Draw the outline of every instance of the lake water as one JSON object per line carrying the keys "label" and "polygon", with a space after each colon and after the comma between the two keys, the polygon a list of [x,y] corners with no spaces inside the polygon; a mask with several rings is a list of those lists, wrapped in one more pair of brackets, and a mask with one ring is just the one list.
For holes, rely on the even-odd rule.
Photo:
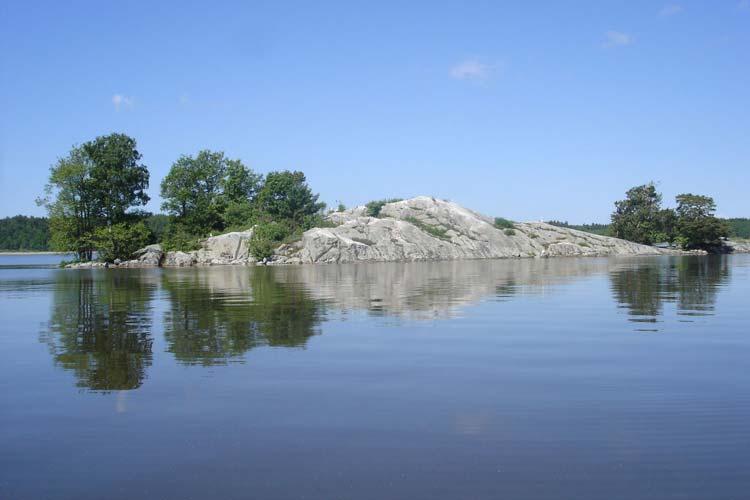
{"label": "lake water", "polygon": [[516,260],[263,268],[215,268],[172,270],[63,270],[0,259],[0,499],[303,499],[747,499],[750,487],[750,255],[714,257]]}

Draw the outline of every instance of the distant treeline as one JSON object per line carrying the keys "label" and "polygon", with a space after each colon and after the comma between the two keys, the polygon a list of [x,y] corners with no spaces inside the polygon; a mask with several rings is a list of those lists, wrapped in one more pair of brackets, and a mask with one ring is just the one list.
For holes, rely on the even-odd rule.
{"label": "distant treeline", "polygon": [[[547,223],[553,225],[582,231],[605,236],[612,236],[611,231],[611,224],[604,224],[596,223],[576,225],[577,224],[570,224],[566,221],[562,221],[552,220]],[[724,220],[729,224],[730,230],[730,236],[736,238],[750,239],[750,218],[729,218]]]}
{"label": "distant treeline", "polygon": [[730,234],[735,237],[739,238],[743,238],[747,239],[750,238],[750,218],[731,218],[726,220],[730,227]]}
{"label": "distant treeline", "polygon": [[[0,219],[0,251],[51,251],[49,220],[45,217],[39,217],[19,215]],[[162,214],[146,215],[145,223],[153,235],[152,242],[161,241],[166,227],[169,221],[169,216]]]}
{"label": "distant treeline", "polygon": [[44,251],[49,250],[50,232],[47,218],[18,215],[0,219],[0,250],[30,251]]}
{"label": "distant treeline", "polygon": [[588,224],[584,224],[580,225],[570,224],[566,221],[565,222],[561,221],[554,220],[548,221],[548,223],[555,226],[573,229],[595,234],[606,236],[611,236],[610,232],[611,224],[600,224],[596,223]]}

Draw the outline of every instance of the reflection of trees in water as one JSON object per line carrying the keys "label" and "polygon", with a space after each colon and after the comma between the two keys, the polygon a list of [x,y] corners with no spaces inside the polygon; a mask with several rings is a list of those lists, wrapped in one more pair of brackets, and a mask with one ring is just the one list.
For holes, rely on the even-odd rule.
{"label": "reflection of trees in water", "polygon": [[147,367],[151,364],[152,348],[150,303],[154,289],[140,274],[132,271],[77,272],[61,271],[56,281],[50,320],[42,339],[49,345],[56,364],[74,372],[78,380],[77,386],[101,391],[134,389],[142,384]]}
{"label": "reflection of trees in water", "polygon": [[729,266],[726,256],[708,256],[706,257],[671,257],[666,263],[662,260],[649,262],[635,261],[628,267],[615,270],[610,273],[611,287],[614,296],[621,306],[627,308],[635,321],[655,321],[663,312],[664,303],[676,303],[679,315],[697,315],[710,313],[714,307],[718,291],[729,276]]}
{"label": "reflection of trees in water", "polygon": [[274,279],[273,269],[255,268],[250,270],[224,269],[191,270],[187,272],[164,273],[162,282],[170,297],[169,308],[165,315],[165,337],[171,353],[182,363],[210,365],[227,363],[231,358],[238,358],[255,346],[262,345],[295,347],[304,345],[309,337],[317,333],[323,314],[323,301],[311,299],[307,291],[300,285],[280,283]]}

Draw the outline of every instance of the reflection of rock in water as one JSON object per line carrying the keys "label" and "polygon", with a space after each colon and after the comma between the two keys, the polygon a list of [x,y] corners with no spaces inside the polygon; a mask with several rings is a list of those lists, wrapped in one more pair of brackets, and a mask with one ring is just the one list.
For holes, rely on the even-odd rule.
{"label": "reflection of rock in water", "polygon": [[393,315],[417,318],[449,317],[457,314],[462,307],[489,297],[504,300],[518,294],[539,293],[570,278],[606,272],[613,261],[605,259],[530,259],[517,261],[499,260],[356,264],[327,266],[303,266],[296,268],[278,268],[280,281],[296,280],[302,283],[317,297],[325,299],[340,308],[348,310],[367,310],[374,314]]}
{"label": "reflection of rock in water", "polygon": [[245,352],[259,345],[296,347],[304,345],[308,338],[317,333],[323,313],[323,302],[312,299],[304,287],[281,283],[276,280],[272,268],[210,268],[164,272],[161,285],[169,292],[170,307],[165,315],[165,337],[169,349],[180,362],[191,364],[223,364],[233,359],[240,360]]}
{"label": "reflection of rock in water", "polygon": [[242,268],[225,267],[176,270],[125,270],[62,272],[57,277],[49,326],[43,337],[50,347],[55,363],[76,374],[79,386],[97,390],[135,389],[142,384],[151,361],[152,300],[159,285],[165,290],[166,309],[162,320],[167,348],[180,363],[210,365],[242,360],[247,351],[259,345],[303,347],[310,336],[317,334],[327,310],[363,310],[375,315],[401,316],[419,319],[454,316],[464,306],[488,298],[511,301],[515,295],[544,293],[551,287],[579,277],[608,273],[614,298],[627,309],[633,321],[655,322],[663,313],[664,303],[675,303],[680,315],[711,314],[719,287],[728,279],[729,269],[726,256],[713,257],[663,257],[652,259],[614,259],[494,260]]}
{"label": "reflection of rock in water", "polygon": [[678,314],[688,316],[711,314],[714,308],[717,292],[730,276],[727,256],[709,256],[707,257],[670,257],[657,260],[640,260],[621,265],[610,273],[611,287],[615,298],[622,307],[627,308],[633,322],[656,322],[663,313],[665,303],[676,303]]}
{"label": "reflection of rock in water", "polygon": [[101,391],[135,389],[143,383],[146,369],[151,363],[152,347],[150,303],[155,289],[154,281],[142,272],[61,272],[57,276],[50,320],[42,339],[49,345],[56,364],[75,373],[78,386]]}

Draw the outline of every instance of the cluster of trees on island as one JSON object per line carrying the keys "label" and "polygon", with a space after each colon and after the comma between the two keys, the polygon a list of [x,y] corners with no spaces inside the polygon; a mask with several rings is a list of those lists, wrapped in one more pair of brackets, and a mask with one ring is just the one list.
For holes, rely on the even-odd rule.
{"label": "cluster of trees on island", "polygon": [[[44,196],[37,201],[48,210],[48,218],[16,216],[0,220],[0,250],[52,250],[76,253],[78,260],[91,260],[95,253],[102,260],[129,259],[136,250],[150,243],[161,243],[165,250],[191,250],[199,248],[201,239],[213,234],[256,227],[250,243],[250,252],[259,259],[270,257],[278,245],[297,239],[308,228],[330,225],[324,217],[325,205],[308,185],[304,173],[297,171],[277,171],[262,175],[253,171],[239,160],[226,157],[224,153],[204,150],[193,156],[183,155],[175,161],[160,185],[163,214],[152,214],[142,209],[150,200],[148,193],[150,175],[133,138],[115,132],[75,147],[52,166]],[[646,244],[664,242],[688,249],[697,248],[710,249],[720,246],[727,236],[750,238],[750,219],[720,219],[715,216],[716,205],[711,197],[683,193],[677,197],[675,209],[662,208],[662,196],[652,183],[628,189],[625,200],[616,201],[611,224],[571,225],[565,222],[549,221],[554,224]],[[384,204],[398,199],[384,199],[366,204],[366,214],[377,217]],[[511,234],[513,223],[498,217],[495,225]]]}
{"label": "cluster of trees on island", "polygon": [[255,173],[240,161],[227,158],[224,153],[205,150],[194,156],[183,155],[173,165],[161,184],[162,208],[168,214],[154,216],[141,208],[148,203],[149,172],[137,149],[135,140],[121,133],[99,137],[74,148],[51,168],[45,195],[38,202],[48,210],[51,245],[56,250],[74,252],[80,260],[91,260],[95,252],[100,260],[129,259],[135,251],[149,243],[160,242],[167,250],[189,250],[198,248],[200,239],[219,232],[256,226],[250,245],[252,254],[259,258],[269,256],[277,245],[309,228],[324,224],[322,213],[325,206],[311,190],[303,173],[288,171],[270,172],[265,176]]}
{"label": "cluster of trees on island", "polygon": [[730,236],[745,238],[750,237],[750,219],[720,219],[715,216],[716,205],[712,197],[688,193],[676,195],[676,208],[663,208],[662,203],[663,197],[657,190],[655,184],[652,182],[628,189],[625,199],[615,202],[615,209],[611,216],[611,224],[590,224],[577,226],[557,221],[549,221],[555,225],[572,228],[649,245],[664,243],[686,249],[702,249],[711,250],[722,246],[726,238]]}

